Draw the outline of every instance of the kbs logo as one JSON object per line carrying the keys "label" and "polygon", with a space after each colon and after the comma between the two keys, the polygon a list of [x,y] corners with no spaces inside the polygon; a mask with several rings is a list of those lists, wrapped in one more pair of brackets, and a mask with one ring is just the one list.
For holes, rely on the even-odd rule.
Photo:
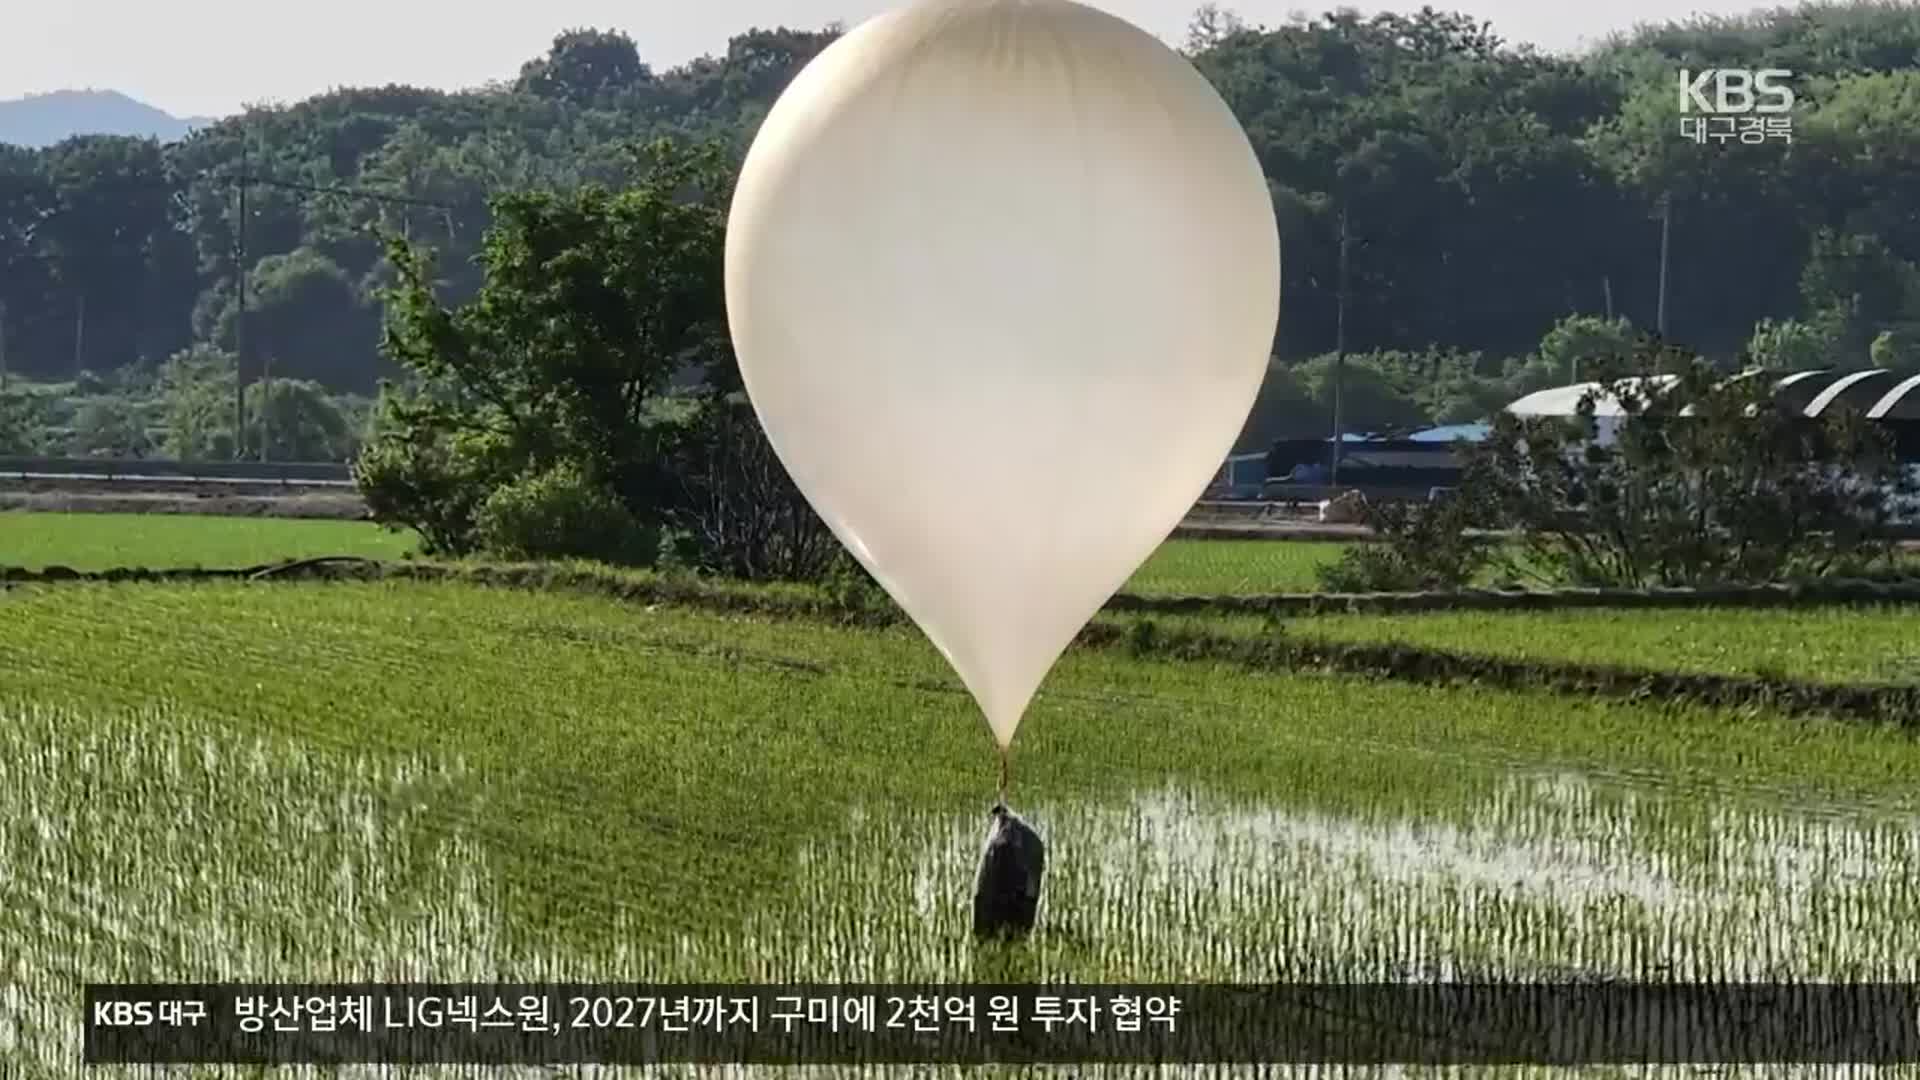
{"label": "kbs logo", "polygon": [[152,1003],[119,1000],[109,1001],[97,1001],[93,1003],[93,1024],[97,1027],[122,1026],[147,1026],[152,1024],[155,1018]]}
{"label": "kbs logo", "polygon": [[1781,83],[1792,77],[1792,72],[1784,69],[1708,69],[1695,73],[1682,68],[1679,75],[1682,114],[1693,112],[1721,115],[1776,114],[1789,112],[1796,101],[1794,91]]}
{"label": "kbs logo", "polygon": [[1769,141],[1792,142],[1792,119],[1787,114],[1797,101],[1793,90],[1782,83],[1793,75],[1786,69],[1709,69],[1697,72],[1682,69],[1679,74],[1680,104],[1680,126],[1682,137],[1696,144],[1738,142],[1751,145]]}

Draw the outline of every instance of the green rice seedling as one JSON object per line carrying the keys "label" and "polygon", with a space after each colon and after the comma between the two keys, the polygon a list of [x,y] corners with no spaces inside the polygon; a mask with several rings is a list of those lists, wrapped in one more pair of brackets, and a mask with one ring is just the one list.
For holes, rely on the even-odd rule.
{"label": "green rice seedling", "polygon": [[[1420,647],[1533,661],[1626,666],[1660,671],[1744,675],[1842,684],[1920,682],[1920,613],[1907,606],[1865,607],[1813,606],[1798,608],[1651,610],[1584,609],[1549,612],[1440,612],[1404,615],[1318,615],[1284,621],[1283,628],[1293,636],[1340,642],[1400,643]],[[1163,619],[1169,626],[1188,625],[1239,636],[1263,636],[1272,630],[1263,620],[1245,615],[1198,619]]]}
{"label": "green rice seedling", "polygon": [[[639,607],[594,597],[385,582],[359,584],[47,587],[0,593],[0,1000],[0,1059],[26,1076],[79,1074],[75,1007],[81,982],[143,979],[959,980],[1005,978],[1098,981],[1617,976],[1652,978],[1906,978],[1915,971],[1920,747],[1893,733],[1676,708],[1267,674],[1103,652],[1069,653],[1015,742],[1015,803],[1045,834],[1053,854],[1039,932],[1016,950],[976,949],[966,931],[966,903],[992,788],[991,741],[938,654],[914,633]],[[1324,1075],[1329,1070],[1006,1070],[977,1075]],[[1339,1075],[1429,1075],[1431,1070],[1339,1070]],[[868,1075],[958,1075],[934,1069]]]}
{"label": "green rice seedling", "polygon": [[[485,853],[454,838],[425,852],[407,839],[424,805],[463,777],[459,768],[427,761],[341,765],[274,739],[239,744],[162,711],[105,721],[41,710],[8,717],[5,842],[9,1027],[0,1045],[48,1075],[64,1075],[78,1058],[71,1008],[78,982],[118,979],[604,979],[610,981],[968,981],[1018,977],[1083,981],[1334,981],[1555,978],[1902,980],[1914,973],[1920,827],[1900,816],[1746,810],[1573,774],[1512,778],[1466,809],[1464,825],[1391,815],[1336,816],[1223,800],[1169,787],[1115,799],[1039,802],[1030,813],[1063,852],[1038,937],[1016,958],[969,945],[960,904],[979,834],[971,815],[860,809],[795,852],[795,891],[737,924],[661,940],[616,924],[597,948],[559,950],[507,942]],[[118,819],[126,795],[160,797],[189,788],[230,793],[180,818]]]}
{"label": "green rice seedling", "polygon": [[1330,541],[1193,539],[1175,538],[1163,544],[1129,582],[1125,590],[1143,595],[1250,595],[1295,592],[1318,591],[1317,569],[1337,560],[1346,544]]}
{"label": "green rice seedling", "polygon": [[410,534],[386,531],[368,522],[167,514],[0,511],[0,566],[39,568],[58,565],[84,571],[118,568],[241,567],[327,555],[344,555],[375,559],[398,559],[415,550],[418,541]]}

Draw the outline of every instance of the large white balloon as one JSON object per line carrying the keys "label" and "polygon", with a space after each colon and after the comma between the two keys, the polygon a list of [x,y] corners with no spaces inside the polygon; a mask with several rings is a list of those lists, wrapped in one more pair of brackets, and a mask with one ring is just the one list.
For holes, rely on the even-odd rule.
{"label": "large white balloon", "polygon": [[800,73],[766,118],[739,177],[726,240],[726,291],[731,330],[747,390],[773,446],[812,506],[954,665],[1005,748],[1039,684],[1078,631],[1179,523],[1228,453],[1260,386],[1279,314],[1279,240],[1268,187],[1245,134],[1223,101],[1183,57],[1124,20],[1066,0],[932,0],[877,17],[835,42]]}

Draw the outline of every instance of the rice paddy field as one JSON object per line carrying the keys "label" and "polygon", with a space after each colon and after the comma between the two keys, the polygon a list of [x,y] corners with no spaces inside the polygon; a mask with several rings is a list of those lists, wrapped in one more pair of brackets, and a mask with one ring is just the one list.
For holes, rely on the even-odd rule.
{"label": "rice paddy field", "polygon": [[1142,595],[1240,595],[1316,591],[1319,587],[1316,571],[1337,560],[1347,544],[1332,541],[1239,539],[1209,540],[1173,539],[1164,544],[1134,576],[1127,590]]}
{"label": "rice paddy field", "polygon": [[228,568],[327,555],[347,555],[375,559],[399,559],[413,551],[418,543],[412,535],[385,530],[369,522],[163,514],[71,513],[0,511],[0,565],[38,569],[55,564],[83,571],[142,566]]}
{"label": "rice paddy field", "polygon": [[[417,550],[417,537],[364,522],[162,514],[0,512],[0,565],[39,569],[56,564],[87,572],[122,567],[243,567],[290,559],[340,555],[382,560],[402,559]],[[1344,544],[1318,541],[1202,540],[1175,539],[1162,546],[1134,578],[1128,590],[1149,594],[1236,594],[1311,591],[1317,588],[1316,568],[1337,558]]]}
{"label": "rice paddy field", "polygon": [[[79,1076],[78,988],[85,982],[192,980],[1175,981],[1920,979],[1920,741],[1895,729],[1679,705],[1261,671],[1085,647],[1068,652],[1035,701],[1014,744],[1012,802],[1048,839],[1049,867],[1039,931],[1017,947],[975,946],[967,935],[971,886],[998,770],[984,722],[941,657],[910,627],[859,629],[796,618],[726,615],[572,593],[394,581],[23,586],[0,591],[0,1077]],[[1394,639],[1553,656],[1864,681],[1904,654],[1900,610],[1344,617],[1289,620],[1283,632]],[[1168,546],[1132,586],[1141,592],[1270,591],[1268,565],[1234,578],[1232,551]],[[1123,1075],[1123,1070],[1054,1069],[1032,1075]],[[1262,632],[1249,620],[1218,619],[1222,632]],[[230,1068],[163,1075],[283,1075]],[[110,562],[164,564],[139,550]]]}
{"label": "rice paddy field", "polygon": [[1598,609],[1533,612],[1431,612],[1385,615],[1325,614],[1274,623],[1245,615],[1169,622],[1247,637],[1276,633],[1337,642],[1395,643],[1474,655],[1588,665],[1612,665],[1659,671],[1748,675],[1839,684],[1920,683],[1920,612],[1910,606],[1756,609],[1609,610]]}

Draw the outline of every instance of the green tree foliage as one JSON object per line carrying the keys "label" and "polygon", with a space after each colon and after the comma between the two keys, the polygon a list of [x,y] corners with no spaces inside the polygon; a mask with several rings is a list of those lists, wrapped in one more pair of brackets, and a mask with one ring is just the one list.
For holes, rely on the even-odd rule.
{"label": "green tree foliage", "polygon": [[196,346],[171,356],[161,373],[159,385],[164,406],[167,433],[165,449],[169,456],[186,461],[231,461],[237,445],[234,435],[235,361],[232,354],[206,346]]}
{"label": "green tree foliage", "polygon": [[41,453],[45,450],[45,420],[38,397],[28,394],[10,390],[0,392],[0,455],[29,456]]}
{"label": "green tree foliage", "polygon": [[[275,378],[249,384],[243,394],[247,457],[277,461],[318,462],[350,460],[359,447],[364,429],[321,384],[306,380]],[[235,365],[233,354],[207,346],[197,346],[173,356],[158,375],[157,390],[166,436],[163,448],[168,455],[186,461],[230,461],[237,455],[234,435]]]}
{"label": "green tree foliage", "polygon": [[81,406],[76,414],[68,450],[74,455],[115,458],[137,458],[146,456],[153,446],[144,418],[136,405],[119,397],[105,396],[91,399]]}
{"label": "green tree foliage", "polygon": [[273,378],[248,385],[245,396],[249,447],[275,461],[315,462],[348,460],[357,446],[357,434],[338,405],[319,384],[310,381]]}
{"label": "green tree foliage", "polygon": [[622,33],[580,29],[566,31],[556,37],[547,55],[523,65],[516,88],[541,97],[586,104],[608,94],[627,91],[653,80],[653,72],[641,59],[634,41]]}
{"label": "green tree foliage", "polygon": [[1843,328],[1837,325],[1840,320],[1829,317],[1814,322],[1762,319],[1755,327],[1746,349],[1749,360],[1765,369],[1785,371],[1804,370],[1833,366],[1842,362],[1843,352],[1842,344]]}
{"label": "green tree foliage", "polygon": [[419,535],[425,553],[452,556],[472,555],[481,545],[476,519],[483,501],[496,489],[515,479],[515,466],[523,462],[503,432],[484,426],[456,423],[457,409],[427,396],[391,391],[382,394],[370,431],[378,432],[367,440],[353,462],[354,479],[374,519],[393,528],[411,528]]}
{"label": "green tree foliage", "polygon": [[[1422,358],[1390,351],[1346,356],[1341,364],[1340,401],[1343,429],[1355,433],[1377,433],[1424,426],[1427,412],[1416,399],[1418,383],[1425,367]],[[1334,400],[1334,357],[1320,355],[1299,366],[1298,373],[1321,417],[1331,417]]]}
{"label": "green tree foliage", "polygon": [[1263,382],[1234,448],[1235,453],[1262,452],[1276,440],[1309,437],[1324,434],[1329,419],[1314,400],[1311,391],[1300,378],[1294,366],[1276,360],[1269,363]]}
{"label": "green tree foliage", "polygon": [[[466,299],[478,288],[479,270],[471,266],[497,195],[526,190],[574,191],[591,184],[622,188],[647,168],[632,150],[667,134],[717,139],[738,153],[785,82],[838,33],[779,29],[741,33],[721,55],[655,74],[623,35],[590,31],[565,32],[514,81],[453,94],[403,86],[343,88],[286,106],[253,107],[167,146],[127,139],[81,138],[40,152],[0,146],[0,302],[9,306],[11,367],[40,377],[71,377],[79,343],[83,365],[104,373],[143,358],[158,364],[194,339],[227,345],[242,251],[249,268],[271,279],[275,259],[290,259],[306,286],[331,276],[319,259],[329,260],[363,296],[398,280],[379,234],[396,233],[438,253],[447,297]],[[275,355],[276,372],[341,388],[370,389],[379,358],[355,325],[341,324],[332,335],[304,335],[318,366]],[[235,192],[242,175],[269,178],[249,186],[243,237]],[[246,381],[262,377],[266,354],[247,344]],[[289,300],[291,323],[304,322],[307,302]]]}
{"label": "green tree foliage", "polygon": [[57,203],[57,191],[44,170],[43,156],[0,143],[0,306],[0,334],[5,335],[10,353],[10,366],[17,371],[22,367],[21,357],[43,355],[51,351],[53,334],[46,322],[46,313],[54,310],[57,291],[50,252],[51,237],[45,226]]}
{"label": "green tree foliage", "polygon": [[1920,320],[1920,267],[1896,254],[1879,234],[1843,233],[1823,227],[1812,238],[1811,250],[1801,278],[1801,292],[1806,310],[1818,313],[1834,335],[1836,348],[1856,364],[1862,360],[1871,342],[1882,330]]}
{"label": "green tree foliage", "polygon": [[1188,25],[1184,51],[1190,55],[1202,54],[1220,45],[1234,35],[1247,32],[1249,28],[1244,20],[1239,15],[1211,1],[1200,5],[1195,11]]}
{"label": "green tree foliage", "polygon": [[1537,366],[1543,375],[1546,385],[1577,382],[1598,372],[1617,370],[1634,357],[1639,336],[1628,321],[1623,318],[1609,320],[1594,316],[1571,316],[1557,322],[1542,339],[1529,363]]}
{"label": "green tree foliage", "polygon": [[[182,289],[176,278],[185,250],[173,231],[172,206],[174,179],[161,147],[152,140],[99,136],[72,139],[45,150],[41,166],[55,200],[36,228],[36,239],[57,286],[53,310],[34,313],[43,318],[63,317],[63,358],[79,369],[111,370],[145,353],[168,351],[185,343],[186,311],[180,304],[191,302],[191,288]],[[75,338],[84,314],[86,332]]]}
{"label": "green tree foliage", "polygon": [[393,244],[401,281],[390,293],[387,349],[424,387],[419,395],[387,397],[383,432],[359,459],[357,471],[376,518],[421,529],[446,551],[468,551],[480,544],[475,517],[493,490],[521,478],[547,476],[564,464],[607,491],[645,525],[658,525],[676,490],[666,459],[678,449],[683,427],[663,417],[659,405],[672,377],[686,370],[706,371],[727,363],[722,285],[723,199],[731,184],[712,150],[688,152],[664,142],[652,148],[652,169],[640,185],[616,195],[594,187],[568,195],[528,193],[500,199],[480,256],[485,278],[475,299],[450,307],[436,297],[430,261],[402,239]]}
{"label": "green tree foliage", "polygon": [[1643,26],[1631,34],[1615,37],[1599,55],[1602,59],[1623,53],[1646,52],[1696,68],[1712,66],[1784,67],[1797,72],[1826,75],[1856,71],[1883,71],[1910,66],[1920,49],[1920,11],[1906,4],[1870,2],[1850,4],[1819,4],[1797,8],[1761,9],[1743,16],[1701,16],[1682,21]]}
{"label": "green tree foliage", "polygon": [[510,481],[490,491],[475,511],[475,536],[480,547],[499,556],[519,560],[582,558],[614,563],[643,564],[653,562],[659,551],[659,533],[642,525],[625,504],[573,462],[566,462]]}
{"label": "green tree foliage", "polygon": [[[1342,426],[1348,433],[1389,433],[1436,424],[1466,423],[1481,420],[1533,386],[1528,380],[1537,369],[1508,371],[1479,353],[1434,348],[1421,351],[1379,350],[1345,356],[1340,368]],[[1330,436],[1334,394],[1334,357],[1325,355],[1297,364],[1273,361],[1235,449],[1239,453],[1262,451],[1275,440]]]}
{"label": "green tree foliage", "polygon": [[[1910,285],[1920,260],[1920,221],[1910,207],[1920,145],[1920,23],[1910,6],[1865,1],[1651,26],[1577,58],[1510,49],[1489,26],[1459,13],[1333,14],[1256,27],[1214,4],[1196,13],[1185,49],[1240,117],[1268,174],[1284,237],[1284,310],[1274,352],[1307,394],[1276,381],[1266,413],[1290,419],[1313,394],[1311,361],[1334,350],[1344,283],[1345,345],[1350,354],[1481,354],[1485,362],[1446,365],[1418,390],[1428,419],[1471,419],[1508,387],[1564,377],[1535,346],[1568,317],[1616,316],[1652,328],[1660,305],[1661,205],[1669,208],[1667,335],[1724,360],[1746,347],[1761,319],[1838,327],[1836,361],[1864,363],[1875,340],[1920,320]],[[384,234],[436,252],[437,295],[457,305],[481,290],[480,248],[502,194],[626,188],[650,167],[631,150],[664,136],[721,145],[738,158],[778,93],[839,31],[758,27],[737,35],[722,53],[656,72],[622,34],[570,29],[497,85],[453,93],[400,86],[344,88],[284,106],[254,107],[170,145],[93,137],[38,151],[0,147],[0,286],[14,371],[51,378],[163,360],[194,340],[226,346],[240,274],[283,279],[285,295],[259,280],[242,376],[249,384],[268,372],[366,391],[381,363],[349,301],[399,283]],[[1677,70],[1722,65],[1795,71],[1794,143],[1697,145],[1679,137]],[[1361,371],[1357,406],[1386,384]],[[243,230],[236,188],[242,175],[268,179],[248,186]],[[328,335],[309,332],[326,309],[342,315]]]}
{"label": "green tree foliage", "polygon": [[1775,401],[1767,378],[1726,378],[1691,354],[1648,344],[1634,357],[1633,370],[1677,372],[1666,384],[1610,373],[1602,379],[1623,415],[1603,427],[1596,393],[1588,393],[1578,417],[1524,419],[1501,413],[1491,436],[1471,457],[1466,485],[1486,514],[1519,530],[1517,570],[1586,585],[1640,586],[1772,581],[1858,569],[1890,553],[1883,532],[1913,488],[1910,472],[1895,459],[1886,432],[1844,412],[1813,421]]}
{"label": "green tree foliage", "polygon": [[[383,371],[378,352],[380,313],[335,261],[310,248],[302,248],[288,253],[263,257],[249,276],[250,297],[246,313],[246,332],[250,354],[264,358],[274,376],[315,381],[341,389],[372,390]],[[237,295],[221,290],[222,306],[212,338],[223,349],[232,350],[238,345],[240,310]]]}
{"label": "green tree foliage", "polygon": [[1486,523],[1485,507],[1469,493],[1452,495],[1424,503],[1376,503],[1367,505],[1364,518],[1380,542],[1349,545],[1339,559],[1318,569],[1317,575],[1323,587],[1335,592],[1395,592],[1462,589],[1495,559],[1496,541],[1484,532],[1470,531]]}
{"label": "green tree foliage", "polygon": [[1908,325],[1895,329],[1884,330],[1876,336],[1869,348],[1869,355],[1874,365],[1902,374],[1920,370],[1920,326]]}

